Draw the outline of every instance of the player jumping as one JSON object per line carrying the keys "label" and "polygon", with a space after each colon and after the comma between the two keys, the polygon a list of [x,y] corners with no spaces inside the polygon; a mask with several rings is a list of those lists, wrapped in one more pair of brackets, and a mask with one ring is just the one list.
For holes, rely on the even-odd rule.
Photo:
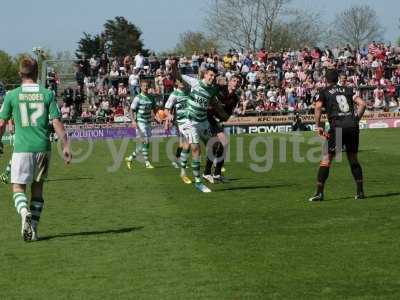
{"label": "player jumping", "polygon": [[142,81],[140,86],[141,88],[141,93],[135,97],[131,105],[132,126],[137,129],[137,134],[140,139],[140,141],[136,143],[136,149],[130,156],[125,159],[128,169],[132,169],[133,162],[136,157],[138,153],[142,153],[145,163],[145,167],[148,169],[153,169],[153,167],[149,160],[149,153],[151,133],[151,129],[152,113],[155,113],[156,107],[156,103],[154,97],[148,93],[149,91],[149,83],[146,81]]}
{"label": "player jumping", "polygon": [[[21,218],[22,225],[21,234],[24,241],[33,241],[38,239],[38,226],[44,203],[43,194],[43,184],[48,172],[50,157],[51,145],[49,137],[49,120],[51,120],[57,134],[63,141],[63,153],[65,162],[69,163],[71,159],[71,153],[69,147],[67,136],[64,131],[64,127],[60,120],[61,116],[52,92],[40,86],[36,83],[38,75],[38,66],[37,61],[29,57],[21,59],[19,71],[22,81],[21,87],[10,91],[5,98],[0,111],[0,142],[4,133],[7,121],[13,118],[15,125],[15,137],[11,168],[11,180],[15,207]],[[29,209],[26,191],[27,184],[31,184],[31,199]]]}
{"label": "player jumping", "polygon": [[[223,116],[220,116],[216,110],[211,107],[208,111],[208,119],[210,126],[211,135],[219,139],[212,146],[213,155],[207,154],[207,161],[203,177],[203,178],[213,184],[215,181],[224,182],[228,181],[222,176],[222,170],[224,163],[225,148],[228,146],[227,138],[223,130],[223,126],[220,121],[223,120]],[[235,108],[239,102],[239,98],[236,91],[240,88],[241,82],[241,78],[239,75],[235,75],[230,78],[227,86],[220,86],[218,98],[219,102],[223,105],[223,109],[228,116],[232,115]],[[216,165],[213,176],[211,173],[214,162],[214,157],[216,160]]]}
{"label": "player jumping", "polygon": [[[177,160],[175,163],[179,169],[181,154],[182,152],[189,153],[190,145],[185,137],[185,133],[186,113],[187,103],[189,99],[189,95],[186,93],[184,84],[180,81],[176,79],[176,88],[170,96],[167,101],[165,105],[165,109],[167,114],[167,122],[166,126],[171,128],[171,120],[175,119],[176,125],[178,130],[179,140],[179,146],[176,154]],[[185,184],[191,184],[192,182],[186,173],[186,169],[181,168],[181,175],[180,173],[182,179]],[[172,112],[175,111],[175,117],[174,119]],[[187,162],[187,156],[186,159]]]}
{"label": "player jumping", "polygon": [[[349,87],[344,87],[337,85],[338,81],[338,72],[332,69],[328,69],[325,76],[328,86],[320,91],[319,96],[315,105],[315,119],[318,132],[320,136],[328,139],[327,143],[328,151],[324,155],[319,168],[317,182],[317,190],[315,195],[308,200],[311,201],[323,201],[324,197],[324,189],[325,183],[329,175],[330,166],[339,145],[340,139],[345,147],[353,176],[356,182],[357,188],[355,199],[365,199],[363,187],[363,176],[362,169],[357,156],[359,145],[359,122],[365,112],[366,106],[365,102],[359,97],[354,95],[353,89]],[[330,126],[330,130],[327,134],[321,124],[322,107],[325,108]],[[355,109],[355,103],[357,106],[357,112]]]}
{"label": "player jumping", "polygon": [[[212,192],[209,188],[202,183],[200,172],[200,141],[203,141],[206,145],[210,136],[209,129],[209,123],[207,117],[207,113],[209,106],[213,106],[224,119],[228,119],[228,117],[217,101],[218,90],[214,83],[215,78],[217,74],[217,70],[210,67],[205,71],[203,80],[201,80],[184,75],[181,76],[183,80],[190,85],[191,89],[190,98],[188,99],[186,113],[187,119],[184,128],[185,137],[186,137],[191,147],[192,155],[192,164],[193,174],[195,178],[195,187],[200,191],[206,193]],[[186,169],[189,152],[182,150],[181,157],[181,169]]]}

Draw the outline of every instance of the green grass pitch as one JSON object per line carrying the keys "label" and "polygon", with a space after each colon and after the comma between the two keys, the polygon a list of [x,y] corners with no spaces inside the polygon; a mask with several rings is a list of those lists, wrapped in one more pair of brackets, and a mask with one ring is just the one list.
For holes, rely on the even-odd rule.
{"label": "green grass pitch", "polygon": [[[353,201],[355,188],[347,162],[335,163],[328,181],[324,203],[309,203],[305,200],[313,193],[318,163],[296,163],[291,159],[292,147],[287,148],[287,162],[278,162],[278,152],[274,151],[274,166],[268,173],[255,173],[249,169],[250,158],[247,149],[253,136],[244,136],[244,163],[229,162],[226,166],[231,183],[211,186],[213,194],[202,194],[180,182],[177,171],[171,167],[165,155],[161,154],[161,160],[153,171],[136,164],[130,173],[123,164],[116,173],[109,173],[106,168],[113,163],[106,142],[95,142],[93,154],[85,162],[64,167],[55,150],[45,194],[45,206],[39,233],[45,239],[35,243],[23,243],[19,237],[19,219],[14,210],[9,186],[0,186],[0,299],[400,299],[400,171],[400,142],[398,129],[362,131],[360,159],[364,168],[366,193],[369,198],[363,201]],[[0,168],[4,168],[9,157],[9,147],[1,159]],[[300,151],[304,154],[311,146],[303,143]],[[75,143],[74,147],[86,148],[88,143]],[[274,138],[276,149],[280,135],[270,135]],[[232,154],[237,143],[232,141]],[[261,154],[263,150],[261,146],[256,150]]]}

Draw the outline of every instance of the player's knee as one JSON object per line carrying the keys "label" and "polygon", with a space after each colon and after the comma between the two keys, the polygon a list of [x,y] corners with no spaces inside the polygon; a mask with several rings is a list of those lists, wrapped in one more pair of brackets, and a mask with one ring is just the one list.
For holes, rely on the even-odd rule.
{"label": "player's knee", "polygon": [[42,197],[43,191],[43,181],[39,181],[41,182],[36,182],[32,183],[31,187],[31,191],[32,197],[38,198]]}
{"label": "player's knee", "polygon": [[13,184],[13,193],[25,193],[26,189],[26,185],[20,184]]}
{"label": "player's knee", "polygon": [[331,167],[331,161],[329,160],[324,160],[320,162],[320,167],[324,167],[329,168]]}

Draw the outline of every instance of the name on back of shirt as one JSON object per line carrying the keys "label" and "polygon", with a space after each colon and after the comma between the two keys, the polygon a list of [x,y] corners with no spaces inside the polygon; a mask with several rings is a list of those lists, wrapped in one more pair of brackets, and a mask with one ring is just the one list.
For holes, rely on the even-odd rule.
{"label": "name on back of shirt", "polygon": [[22,93],[20,94],[19,95],[19,100],[22,101],[44,101],[43,94],[37,93],[32,93],[26,94]]}

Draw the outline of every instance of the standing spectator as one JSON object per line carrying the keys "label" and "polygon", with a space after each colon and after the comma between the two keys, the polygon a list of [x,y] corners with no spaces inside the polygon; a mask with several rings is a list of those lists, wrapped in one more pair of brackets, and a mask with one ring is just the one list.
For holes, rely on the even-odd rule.
{"label": "standing spectator", "polygon": [[165,103],[169,96],[172,92],[174,88],[174,81],[170,73],[168,73],[166,77],[163,81],[163,90],[164,98],[163,100]]}
{"label": "standing spectator", "polygon": [[84,86],[84,80],[85,76],[83,71],[82,68],[83,67],[78,67],[76,73],[75,72],[75,77],[77,84],[79,87],[81,94],[83,94]]}
{"label": "standing spectator", "polygon": [[135,63],[135,67],[141,70],[145,67],[144,66],[145,59],[141,52],[139,52],[135,57],[134,59]]}
{"label": "standing spectator", "polygon": [[119,75],[120,77],[118,69],[114,66],[113,65],[111,72],[110,70],[109,78],[110,76],[111,85],[116,88],[118,87],[119,79]]}
{"label": "standing spectator", "polygon": [[199,62],[199,54],[198,56],[197,52],[194,52],[193,56],[192,54],[191,62],[191,66],[193,70],[194,75],[195,74],[198,74],[199,70],[200,63]]}
{"label": "standing spectator", "polygon": [[128,79],[129,84],[130,96],[133,101],[133,99],[134,97],[140,93],[139,80],[140,80],[139,69],[135,67],[129,77],[129,81]]}
{"label": "standing spectator", "polygon": [[132,59],[130,55],[126,55],[128,56],[125,56],[123,63],[124,67],[126,73],[129,74],[131,70],[132,60]]}

